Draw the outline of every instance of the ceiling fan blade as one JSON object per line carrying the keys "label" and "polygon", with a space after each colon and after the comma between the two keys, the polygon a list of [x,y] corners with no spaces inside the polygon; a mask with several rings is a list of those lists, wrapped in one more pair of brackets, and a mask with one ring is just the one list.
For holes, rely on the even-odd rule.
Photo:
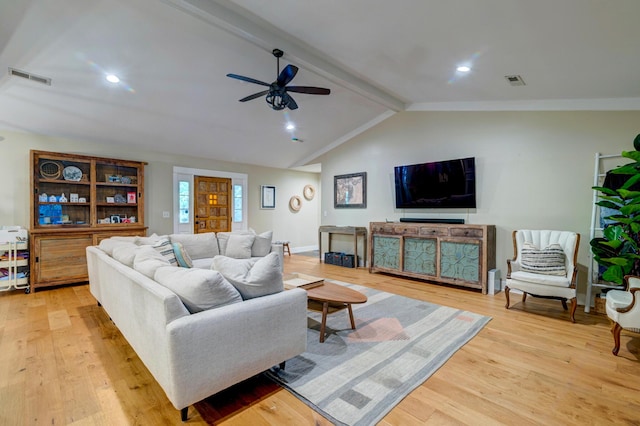
{"label": "ceiling fan blade", "polygon": [[278,75],[277,82],[278,86],[283,87],[287,84],[294,78],[298,71],[298,67],[293,65],[289,64],[281,71],[279,77]]}
{"label": "ceiling fan blade", "polygon": [[298,106],[294,99],[289,95],[286,92],[285,94],[287,102],[287,107],[291,110],[299,109],[298,108]]}
{"label": "ceiling fan blade", "polygon": [[239,100],[239,102],[246,102],[263,96],[269,93],[269,89],[265,91],[259,92],[248,96]]}
{"label": "ceiling fan blade", "polygon": [[248,82],[265,86],[270,86],[270,84],[252,78],[239,75],[235,74],[227,74],[227,78],[228,77]]}
{"label": "ceiling fan blade", "polygon": [[286,90],[291,92],[311,94],[320,95],[330,95],[330,89],[316,87],[302,86],[287,86]]}

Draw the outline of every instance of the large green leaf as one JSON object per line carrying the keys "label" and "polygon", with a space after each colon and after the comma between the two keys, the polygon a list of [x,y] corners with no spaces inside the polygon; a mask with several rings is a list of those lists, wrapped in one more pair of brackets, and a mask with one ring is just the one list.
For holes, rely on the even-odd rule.
{"label": "large green leaf", "polygon": [[608,264],[621,266],[622,267],[627,265],[631,262],[632,264],[633,260],[631,259],[627,259],[623,257],[617,257],[613,258],[602,258],[602,260],[607,262]]}
{"label": "large green leaf", "polygon": [[603,200],[597,202],[596,205],[616,210],[618,210],[624,205],[620,203],[616,203],[608,200],[603,199]]}
{"label": "large green leaf", "polygon": [[[634,222],[630,224],[631,230],[632,228],[633,233],[637,234],[640,233],[640,223],[636,222]],[[640,216],[639,219],[640,221]]]}
{"label": "large green leaf", "polygon": [[634,175],[638,173],[640,166],[640,164],[636,163],[630,163],[614,169],[609,171],[609,173],[614,174],[619,174]]}
{"label": "large green leaf", "polygon": [[622,227],[619,225],[613,225],[615,226],[610,226],[604,229],[603,234],[605,238],[609,241],[618,240],[622,234],[624,232]]}
{"label": "large green leaf", "polygon": [[640,212],[640,204],[629,204],[622,207],[620,209],[620,213],[621,213],[625,215],[629,215],[629,216],[634,214]]}
{"label": "large green leaf", "polygon": [[623,157],[631,159],[637,162],[640,162],[640,152],[638,151],[623,151],[621,154]]}
{"label": "large green leaf", "polygon": [[612,282],[619,284],[623,284],[623,272],[620,266],[615,265],[608,268],[603,274],[603,279],[607,281]]}
{"label": "large green leaf", "polygon": [[591,188],[602,193],[613,196],[617,196],[618,195],[616,191],[612,189],[603,187],[595,186],[594,186]]}
{"label": "large green leaf", "polygon": [[640,196],[640,191],[632,191],[625,189],[618,189],[617,191],[623,199],[627,200],[628,199]]}
{"label": "large green leaf", "polygon": [[633,185],[639,181],[640,181],[640,174],[637,174],[632,176],[623,184],[622,189],[628,189],[632,187]]}

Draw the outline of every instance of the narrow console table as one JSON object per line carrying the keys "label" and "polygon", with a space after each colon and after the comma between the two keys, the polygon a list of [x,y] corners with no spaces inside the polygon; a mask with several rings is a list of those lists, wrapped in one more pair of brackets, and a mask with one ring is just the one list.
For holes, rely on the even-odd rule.
{"label": "narrow console table", "polygon": [[402,223],[372,222],[370,226],[369,257],[369,272],[381,272],[478,289],[487,295],[487,272],[495,267],[495,240],[496,231],[494,225]]}
{"label": "narrow console table", "polygon": [[[367,227],[343,226],[324,225],[319,227],[318,237],[319,235],[319,258],[321,262],[323,258],[322,241],[322,233],[328,233],[328,251],[331,252],[331,234],[339,234],[352,235],[353,237],[355,261],[354,262],[354,267],[357,267],[358,263],[358,249],[357,240],[359,235],[364,236],[363,241],[364,247],[363,254],[366,255],[367,251]],[[365,263],[365,257],[361,257],[363,260],[363,266]]]}

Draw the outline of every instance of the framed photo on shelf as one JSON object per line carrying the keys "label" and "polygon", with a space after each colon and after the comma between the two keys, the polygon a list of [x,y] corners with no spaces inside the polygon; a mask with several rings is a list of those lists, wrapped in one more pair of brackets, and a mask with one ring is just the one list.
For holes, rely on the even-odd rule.
{"label": "framed photo on shelf", "polygon": [[114,224],[114,223],[118,224],[121,223],[121,219],[119,215],[111,215],[110,218],[110,223]]}
{"label": "framed photo on shelf", "polygon": [[275,186],[261,185],[261,209],[275,209],[275,190],[276,190]]}
{"label": "framed photo on shelf", "polygon": [[366,172],[359,172],[361,173],[356,173],[334,176],[334,208],[366,208]]}
{"label": "framed photo on shelf", "polygon": [[106,203],[115,203],[115,198],[113,197],[107,196],[106,199]]}
{"label": "framed photo on shelf", "polygon": [[136,203],[136,192],[127,192],[127,203],[134,204]]}

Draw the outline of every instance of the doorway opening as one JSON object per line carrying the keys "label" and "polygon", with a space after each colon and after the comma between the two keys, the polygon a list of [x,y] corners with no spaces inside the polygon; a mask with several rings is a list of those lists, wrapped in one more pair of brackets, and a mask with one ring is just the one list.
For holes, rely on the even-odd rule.
{"label": "doorway opening", "polygon": [[173,203],[174,233],[194,233],[196,226],[201,226],[200,220],[196,203],[197,190],[195,185],[197,178],[218,178],[227,181],[227,200],[220,198],[221,193],[215,194],[219,188],[217,180],[215,188],[210,187],[204,189],[216,189],[216,191],[205,192],[205,204],[210,208],[200,213],[215,213],[206,217],[205,227],[224,225],[224,215],[222,211],[222,201],[225,201],[227,219],[227,223],[232,231],[246,230],[248,222],[246,191],[248,179],[248,174],[179,167],[173,167]]}

